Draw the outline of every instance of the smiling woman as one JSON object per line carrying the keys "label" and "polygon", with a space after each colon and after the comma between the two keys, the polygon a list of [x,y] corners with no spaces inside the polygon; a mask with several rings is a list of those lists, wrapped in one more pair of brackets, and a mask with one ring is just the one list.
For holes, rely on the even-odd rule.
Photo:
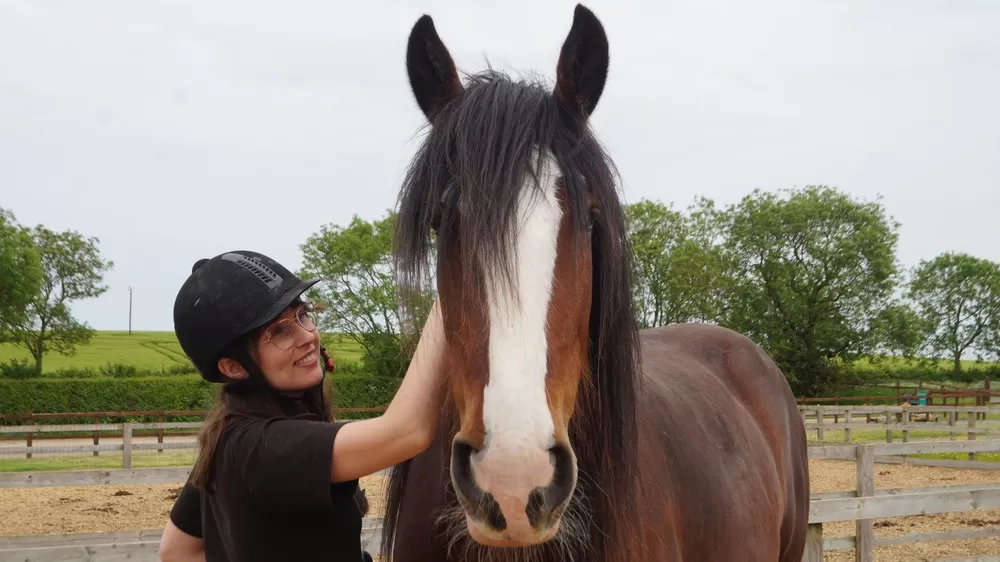
{"label": "smiling woman", "polygon": [[234,251],[197,261],[177,296],[174,308],[175,331],[181,347],[207,381],[222,384],[217,402],[206,418],[199,436],[200,452],[189,479],[173,507],[161,546],[162,560],[218,559],[259,560],[291,559],[304,561],[326,559],[362,560],[361,521],[368,503],[358,485],[358,479],[403,461],[423,451],[435,437],[436,413],[443,400],[439,373],[443,346],[441,316],[435,305],[398,394],[381,417],[347,423],[334,421],[324,383],[325,375],[313,305],[301,297],[319,280],[303,280],[269,257],[250,251]]}

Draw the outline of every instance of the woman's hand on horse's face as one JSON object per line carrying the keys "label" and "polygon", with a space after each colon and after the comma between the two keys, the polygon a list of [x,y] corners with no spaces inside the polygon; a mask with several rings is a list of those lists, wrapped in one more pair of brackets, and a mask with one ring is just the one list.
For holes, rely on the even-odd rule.
{"label": "woman's hand on horse's face", "polygon": [[415,456],[429,447],[436,436],[439,412],[445,396],[444,363],[446,344],[440,308],[436,302],[426,322],[406,375],[385,413],[377,418],[349,423],[340,429],[334,442],[334,448],[331,479],[336,482],[359,478],[392,466]]}

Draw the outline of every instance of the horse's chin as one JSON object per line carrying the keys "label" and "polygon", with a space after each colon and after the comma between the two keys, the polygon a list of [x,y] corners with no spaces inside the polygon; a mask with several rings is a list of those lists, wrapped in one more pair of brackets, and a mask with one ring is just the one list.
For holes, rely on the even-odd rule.
{"label": "horse's chin", "polygon": [[524,548],[542,545],[555,537],[559,530],[560,523],[556,522],[552,527],[529,536],[512,536],[508,533],[487,530],[466,514],[466,522],[470,538],[482,546],[497,548]]}

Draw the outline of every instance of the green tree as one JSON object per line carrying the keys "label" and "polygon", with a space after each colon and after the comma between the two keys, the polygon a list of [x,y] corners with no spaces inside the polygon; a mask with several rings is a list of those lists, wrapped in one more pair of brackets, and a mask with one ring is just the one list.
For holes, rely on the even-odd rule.
{"label": "green tree", "polygon": [[[401,320],[399,312],[397,290],[392,264],[391,243],[396,214],[390,212],[382,218],[368,222],[355,215],[347,226],[325,225],[300,246],[303,256],[302,274],[321,278],[325,281],[317,285],[309,295],[327,309],[321,315],[322,330],[345,334],[359,344],[363,351],[362,364],[371,373],[392,376],[403,376],[415,343],[409,338],[401,337]],[[424,319],[418,318],[412,322],[421,328]]]}
{"label": "green tree", "polygon": [[13,213],[6,209],[0,208],[0,281],[0,341],[10,339],[12,329],[26,321],[28,306],[41,288],[44,276],[41,264],[41,256],[33,241],[30,230],[18,224]]}
{"label": "green tree", "polygon": [[[927,323],[909,303],[903,302],[893,302],[878,311],[873,323],[874,338],[888,357],[899,356],[910,359],[918,358],[919,352],[923,349],[930,327]],[[878,361],[884,357],[872,356],[872,361]]]}
{"label": "green tree", "polygon": [[733,267],[734,287],[729,299],[726,324],[760,342],[773,356],[789,377],[797,394],[814,395],[827,389],[836,379],[835,362],[848,363],[879,348],[878,336],[886,334],[876,326],[883,307],[897,284],[897,267],[895,257],[898,224],[887,217],[882,204],[858,202],[830,187],[810,186],[798,191],[786,191],[786,197],[756,190],[725,212],[726,247]]}
{"label": "green tree", "polygon": [[909,288],[909,296],[915,303],[920,316],[928,327],[926,346],[933,355],[952,358],[954,373],[961,373],[963,355],[971,351],[981,357],[1000,355],[1000,264],[963,253],[946,252],[929,261],[924,260],[916,267]]}
{"label": "green tree", "polygon": [[52,351],[65,355],[72,355],[78,345],[89,343],[94,331],[85,323],[80,322],[74,318],[68,305],[75,301],[99,296],[108,290],[103,284],[103,274],[113,268],[114,262],[103,260],[98,248],[99,240],[93,237],[86,237],[75,231],[55,232],[39,225],[31,231],[35,246],[39,252],[43,278],[39,289],[28,304],[24,318],[11,328],[11,338],[27,349],[34,359],[37,372],[41,374],[43,359],[46,353]]}
{"label": "green tree", "polygon": [[634,252],[634,279],[633,294],[638,322],[641,327],[658,326],[678,322],[715,320],[719,314],[721,281],[725,278],[719,249],[712,244],[710,233],[698,222],[700,207],[709,208],[711,202],[704,200],[697,204],[689,217],[660,202],[642,200],[626,207],[629,234]]}

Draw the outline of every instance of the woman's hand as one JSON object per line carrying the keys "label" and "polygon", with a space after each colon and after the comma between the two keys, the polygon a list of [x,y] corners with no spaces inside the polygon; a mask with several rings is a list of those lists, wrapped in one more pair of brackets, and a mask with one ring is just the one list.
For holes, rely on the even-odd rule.
{"label": "woman's hand", "polygon": [[377,418],[348,423],[339,430],[334,441],[331,482],[339,482],[353,480],[392,466],[415,456],[430,446],[436,435],[439,414],[445,394],[444,365],[446,341],[439,303],[435,302],[422,331],[421,337],[402,383],[384,414]]}

